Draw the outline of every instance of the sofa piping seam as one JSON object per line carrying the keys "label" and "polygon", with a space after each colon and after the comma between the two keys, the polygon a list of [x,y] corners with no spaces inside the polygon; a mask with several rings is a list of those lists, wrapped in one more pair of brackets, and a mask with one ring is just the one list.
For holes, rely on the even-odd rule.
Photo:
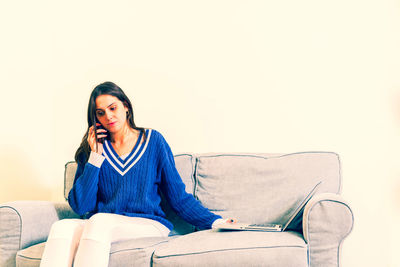
{"label": "sofa piping seam", "polygon": [[191,178],[193,186],[193,189],[192,192],[194,196],[195,188],[195,180],[194,176],[195,168],[195,161],[193,157],[193,155],[189,155],[191,159],[190,161],[191,163]]}
{"label": "sofa piping seam", "polygon": [[285,153],[287,154],[284,153],[281,155],[270,156],[270,157],[265,156],[261,155],[257,155],[257,153],[248,153],[250,154],[244,153],[217,153],[214,155],[200,155],[196,156],[199,158],[204,157],[211,157],[230,156],[239,156],[263,158],[267,159],[270,158],[277,158],[294,155],[301,154],[316,154],[320,153],[329,154],[334,154],[338,156],[338,154],[334,152],[328,151],[301,151],[303,152]]}
{"label": "sofa piping seam", "polygon": [[35,258],[22,255],[17,255],[17,257],[20,257],[26,259],[33,260],[37,260],[41,261],[43,259],[41,258]]}
{"label": "sofa piping seam", "polygon": [[194,197],[198,200],[197,194],[198,192],[198,176],[197,178],[198,172],[198,163],[200,159],[198,158],[200,157],[196,157],[195,160],[195,164],[193,176],[194,178],[194,188],[193,193],[194,191]]}
{"label": "sofa piping seam", "polygon": [[229,251],[249,250],[254,249],[265,249],[284,248],[291,248],[306,249],[307,251],[307,247],[297,245],[293,246],[286,246],[282,245],[280,246],[274,246],[254,247],[235,248],[227,249],[223,249],[211,250],[199,252],[183,253],[170,255],[162,256],[155,255],[155,257],[160,259],[163,258],[176,257],[192,255],[197,255],[211,253]]}
{"label": "sofa piping seam", "polygon": [[114,251],[109,253],[111,255],[116,253],[128,251],[132,251],[135,250],[133,251],[141,250],[157,246],[164,243],[168,242],[168,240],[164,241],[162,241],[155,244],[140,248],[136,248],[124,249]]}

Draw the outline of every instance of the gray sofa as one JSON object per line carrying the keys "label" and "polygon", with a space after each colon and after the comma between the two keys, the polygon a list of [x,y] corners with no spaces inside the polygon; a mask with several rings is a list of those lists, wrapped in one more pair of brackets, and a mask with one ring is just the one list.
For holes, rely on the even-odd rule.
{"label": "gray sofa", "polygon": [[[316,193],[306,205],[303,212],[291,224],[286,232],[253,232],[247,231],[235,232],[211,230],[198,231],[191,225],[181,220],[165,202],[163,207],[169,220],[173,222],[175,229],[168,238],[146,238],[113,243],[110,252],[110,266],[292,266],[328,267],[340,265],[340,251],[343,241],[351,232],[353,225],[353,212],[340,195],[341,187],[341,169],[338,155],[330,152],[303,152],[288,154],[181,154],[175,156],[176,165],[186,186],[186,190],[191,193],[212,211],[226,218],[233,217],[242,222],[257,223],[284,223],[313,187],[322,180]],[[55,203],[43,201],[18,201],[1,204],[0,209],[0,266],[39,266],[43,249],[52,223],[61,219],[78,217],[71,209],[67,203]],[[71,162],[66,164],[64,196],[67,196],[72,185],[77,163]]]}

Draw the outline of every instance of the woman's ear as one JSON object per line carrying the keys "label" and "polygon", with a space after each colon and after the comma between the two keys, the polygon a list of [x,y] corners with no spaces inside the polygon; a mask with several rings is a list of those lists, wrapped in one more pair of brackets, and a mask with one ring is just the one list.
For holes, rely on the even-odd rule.
{"label": "woman's ear", "polygon": [[128,104],[125,102],[123,102],[123,107],[124,105],[125,112],[129,112]]}

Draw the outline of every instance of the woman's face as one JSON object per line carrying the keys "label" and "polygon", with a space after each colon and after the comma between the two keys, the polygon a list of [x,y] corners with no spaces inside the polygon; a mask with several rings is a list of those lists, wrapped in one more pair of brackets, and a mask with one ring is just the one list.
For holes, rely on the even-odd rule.
{"label": "woman's face", "polygon": [[109,95],[100,95],[95,99],[96,107],[96,116],[98,121],[110,132],[117,132],[124,127],[127,123],[126,117],[127,117],[126,113],[128,109],[119,99],[113,96]]}

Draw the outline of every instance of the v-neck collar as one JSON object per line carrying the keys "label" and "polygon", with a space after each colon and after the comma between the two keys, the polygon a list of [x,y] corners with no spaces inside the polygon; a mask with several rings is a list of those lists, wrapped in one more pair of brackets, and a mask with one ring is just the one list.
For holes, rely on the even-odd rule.
{"label": "v-neck collar", "polygon": [[135,144],[135,145],[131,151],[125,159],[122,159],[115,150],[110,141],[107,140],[109,146],[112,153],[118,160],[120,162],[123,164],[125,164],[129,159],[136,150],[137,152],[137,148],[141,141],[143,133],[141,130],[138,138]]}
{"label": "v-neck collar", "polygon": [[151,129],[146,129],[146,141],[141,143],[143,136],[143,132],[141,131],[137,141],[134,147],[127,157],[123,159],[118,155],[111,144],[109,140],[105,140],[104,145],[103,154],[112,167],[123,176],[132,168],[141,157],[145,151],[149,142],[151,135]]}

